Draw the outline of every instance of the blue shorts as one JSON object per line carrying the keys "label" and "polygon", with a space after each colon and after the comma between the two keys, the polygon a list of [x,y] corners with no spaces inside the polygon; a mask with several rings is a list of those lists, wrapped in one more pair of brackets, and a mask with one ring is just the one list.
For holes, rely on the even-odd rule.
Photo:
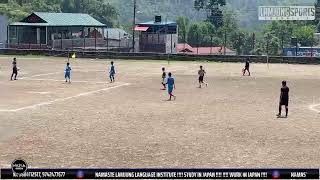
{"label": "blue shorts", "polygon": [[70,72],[66,72],[65,74],[65,78],[71,79],[70,78],[71,73]]}
{"label": "blue shorts", "polygon": [[173,86],[168,86],[168,92],[170,95],[173,91]]}

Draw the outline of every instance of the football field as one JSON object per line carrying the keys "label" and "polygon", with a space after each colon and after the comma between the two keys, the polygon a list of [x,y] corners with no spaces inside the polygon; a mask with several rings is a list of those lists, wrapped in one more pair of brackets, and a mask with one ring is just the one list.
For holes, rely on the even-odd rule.
{"label": "football field", "polygon": [[[19,70],[18,81],[10,81],[12,57],[1,56],[0,61],[0,167],[10,167],[11,162],[18,157],[26,160],[31,167],[48,168],[214,168],[305,168],[320,167],[320,66],[308,65],[270,64],[268,69],[266,64],[251,64],[252,77],[242,76],[243,63],[183,62],[114,60],[117,73],[115,83],[109,83],[108,72],[111,59],[97,60],[84,59],[71,60],[72,84],[64,83],[64,71],[67,58],[35,57],[17,57]],[[281,84],[283,80],[287,81],[290,91],[289,118],[276,118],[278,107]],[[172,72],[176,82],[176,89],[174,93],[178,98],[174,101],[167,101],[168,95],[166,91],[161,90],[161,67],[166,67],[167,72]],[[197,73],[201,64],[207,72],[206,80],[210,86],[198,89]]]}

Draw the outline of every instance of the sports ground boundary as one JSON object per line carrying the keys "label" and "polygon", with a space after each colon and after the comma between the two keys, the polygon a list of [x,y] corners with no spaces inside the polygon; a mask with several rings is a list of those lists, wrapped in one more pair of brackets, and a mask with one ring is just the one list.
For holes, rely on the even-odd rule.
{"label": "sports ground boundary", "polygon": [[151,53],[141,53],[119,52],[93,51],[86,51],[78,50],[80,51],[62,50],[58,50],[28,49],[0,49],[0,54],[5,55],[35,55],[44,56],[65,57],[69,54],[70,57],[73,53],[76,53],[77,58],[110,59],[147,60],[164,60],[187,61],[203,61],[226,62],[243,62],[249,57],[251,62],[260,63],[277,63],[300,64],[320,64],[320,58],[314,57],[299,57],[277,56],[271,56],[267,57],[266,55],[248,55],[244,56],[234,55],[200,55],[178,54],[173,54]]}

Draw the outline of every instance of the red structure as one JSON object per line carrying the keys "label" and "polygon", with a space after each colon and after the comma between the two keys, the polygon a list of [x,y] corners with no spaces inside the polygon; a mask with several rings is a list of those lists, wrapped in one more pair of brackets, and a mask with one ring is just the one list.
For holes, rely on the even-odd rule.
{"label": "red structure", "polygon": [[[224,48],[223,46],[219,47],[201,47],[195,48],[186,43],[184,44],[178,44],[177,47],[177,53],[184,54],[201,55],[223,55],[224,53]],[[226,55],[234,55],[237,53],[225,47]]]}

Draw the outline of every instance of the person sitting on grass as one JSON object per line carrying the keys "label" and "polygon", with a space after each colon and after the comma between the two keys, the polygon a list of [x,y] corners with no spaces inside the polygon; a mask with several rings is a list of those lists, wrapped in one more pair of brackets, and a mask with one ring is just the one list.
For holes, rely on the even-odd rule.
{"label": "person sitting on grass", "polygon": [[168,93],[170,97],[169,96],[169,100],[170,102],[173,96],[175,101],[176,98],[176,97],[177,96],[173,95],[173,89],[176,89],[174,77],[173,79],[172,74],[170,71],[168,75],[169,76],[167,80],[167,83],[166,83],[168,86]]}

